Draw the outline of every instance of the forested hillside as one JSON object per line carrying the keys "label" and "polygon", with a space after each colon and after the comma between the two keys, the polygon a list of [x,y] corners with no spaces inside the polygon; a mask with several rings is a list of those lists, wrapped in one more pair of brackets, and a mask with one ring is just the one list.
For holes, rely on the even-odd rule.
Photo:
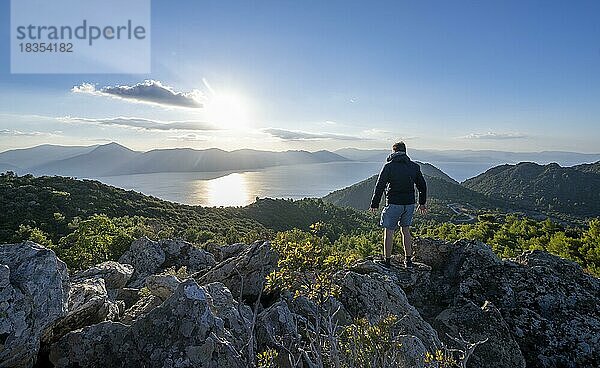
{"label": "forested hillside", "polygon": [[525,208],[540,211],[558,216],[564,215],[585,218],[594,217],[600,215],[600,174],[597,173],[598,163],[590,165],[584,165],[572,167],[562,167],[557,164],[542,165],[526,162],[515,165],[504,165],[493,168],[476,177],[467,180],[462,184],[467,188],[486,195],[506,200]]}

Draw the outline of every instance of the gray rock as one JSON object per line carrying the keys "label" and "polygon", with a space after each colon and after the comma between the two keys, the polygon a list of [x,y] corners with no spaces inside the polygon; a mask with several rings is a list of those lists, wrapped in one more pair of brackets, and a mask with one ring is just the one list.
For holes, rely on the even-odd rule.
{"label": "gray rock", "polygon": [[201,272],[213,267],[216,263],[213,255],[206,251],[188,242],[177,240],[161,240],[157,242],[144,238],[142,238],[133,242],[129,250],[122,255],[118,262],[133,265],[134,271],[128,286],[138,288],[143,286],[145,278],[150,275],[159,273],[168,268],[173,268],[178,269],[184,266],[189,273]]}
{"label": "gray rock", "polygon": [[147,277],[145,281],[145,285],[151,294],[158,297],[162,300],[167,299],[177,288],[181,281],[176,276],[165,274],[159,274],[157,275],[151,275]]}
{"label": "gray rock", "polygon": [[0,265],[0,288],[4,288],[10,285],[10,269],[7,265],[1,264]]}
{"label": "gray rock", "polygon": [[53,346],[50,355],[51,362],[57,367],[83,366],[88,367],[131,367],[135,366],[162,367],[214,367],[225,368],[246,366],[241,356],[230,341],[233,339],[223,320],[217,316],[211,308],[209,291],[192,280],[185,280],[164,303],[147,314],[140,317],[130,326],[115,322],[105,322],[69,333]]}
{"label": "gray rock", "polygon": [[150,240],[145,237],[132,242],[131,247],[119,258],[119,263],[131,265],[134,269],[133,275],[131,277],[129,284],[132,287],[140,287],[144,284],[145,277],[158,272],[161,266],[164,263],[166,258],[165,253],[159,243]]}
{"label": "gray rock", "polygon": [[57,320],[52,326],[45,331],[42,340],[45,344],[51,344],[67,333],[74,330],[87,326],[109,320],[118,320],[120,312],[119,304],[109,298],[102,278],[83,279],[71,286],[68,303],[68,312],[66,316]]}
{"label": "gray rock", "polygon": [[140,298],[136,303],[126,310],[119,321],[125,324],[131,324],[139,317],[148,313],[154,309],[162,304],[163,300],[155,295],[147,295]]}
{"label": "gray rock", "polygon": [[[525,368],[525,360],[516,341],[511,334],[510,329],[497,308],[491,302],[486,302],[481,308],[470,302],[460,307],[452,307],[445,310],[436,317],[438,331],[443,331],[451,336],[458,337],[462,335],[464,339],[470,342],[487,341],[476,348],[468,363],[468,367],[504,367]],[[456,345],[452,340],[446,339],[448,346]],[[461,348],[459,345],[454,348]]]}
{"label": "gray rock", "polygon": [[393,277],[376,272],[361,274],[350,270],[337,273],[335,277],[335,282],[341,289],[339,299],[351,315],[355,318],[367,318],[370,323],[376,323],[390,314],[399,317],[393,332],[399,335],[411,335],[417,337],[426,346],[428,350],[433,351],[441,345],[436,332],[430,325],[422,319],[417,309],[410,305],[404,292]]}
{"label": "gray rock", "polygon": [[77,272],[71,278],[72,282],[93,278],[103,278],[106,289],[119,289],[125,287],[125,286],[131,277],[134,271],[133,267],[127,264],[123,264],[112,261],[106,261],[89,269]]}
{"label": "gray rock", "polygon": [[215,316],[223,320],[225,326],[231,334],[232,338],[231,341],[238,351],[242,352],[244,345],[248,342],[250,334],[250,325],[253,315],[251,308],[248,306],[235,300],[229,290],[221,283],[216,282],[203,286],[207,293],[209,305]]}
{"label": "gray rock", "polygon": [[398,359],[399,367],[423,368],[426,367],[425,360],[425,356],[427,352],[427,348],[423,344],[420,339],[409,335],[401,335],[397,336],[397,340],[400,344]]}
{"label": "gray rock", "polygon": [[206,244],[206,250],[212,254],[217,262],[221,262],[232,257],[239,255],[248,245],[242,243],[238,243],[227,245],[220,245],[212,243]]}
{"label": "gray rock", "polygon": [[[416,260],[431,263],[430,288],[421,291],[420,298],[410,298],[412,304],[417,307],[425,318],[433,321],[444,310],[450,308],[460,308],[469,303],[479,306],[490,300],[497,309],[523,354],[527,366],[546,367],[596,367],[600,357],[600,280],[586,273],[575,263],[541,251],[530,251],[512,260],[501,260],[493,254],[488,246],[479,242],[461,241],[451,244],[423,239],[415,245]],[[501,324],[495,313],[482,313],[482,323]],[[495,342],[491,341],[484,348],[499,351],[506,346],[493,346]],[[460,324],[454,319],[457,329]]]}
{"label": "gray rock", "polygon": [[269,242],[256,242],[246,248],[240,255],[228,259],[218,264],[206,272],[194,274],[192,277],[197,280],[199,284],[207,284],[213,282],[221,282],[229,289],[237,299],[240,294],[242,290],[242,297],[249,302],[255,301],[263,287],[265,276],[271,272],[276,266],[277,262],[277,255],[271,248]]}
{"label": "gray rock", "polygon": [[277,363],[278,367],[289,367],[289,355],[290,349],[293,354],[297,354],[297,345],[300,339],[296,323],[296,318],[290,310],[286,302],[282,300],[274,304],[259,314],[257,318],[256,327],[256,335],[258,351],[263,351],[269,348],[273,348],[278,352]]}
{"label": "gray rock", "polygon": [[0,367],[31,367],[35,364],[43,331],[50,326],[58,319],[66,315],[68,308],[69,282],[66,265],[58,259],[53,251],[31,242],[25,242],[18,244],[10,244],[0,245],[0,259],[3,264],[0,269]]}
{"label": "gray rock", "polygon": [[257,337],[258,349],[261,351],[267,348],[275,348],[283,350],[283,345],[287,346],[290,342],[297,341],[299,337],[295,319],[286,302],[284,301],[279,301],[260,313],[257,318]]}
{"label": "gray rock", "polygon": [[141,297],[140,297],[139,293],[140,289],[134,288],[123,288],[115,290],[110,290],[109,295],[111,299],[119,301],[123,301],[126,308],[129,308],[139,301]]}

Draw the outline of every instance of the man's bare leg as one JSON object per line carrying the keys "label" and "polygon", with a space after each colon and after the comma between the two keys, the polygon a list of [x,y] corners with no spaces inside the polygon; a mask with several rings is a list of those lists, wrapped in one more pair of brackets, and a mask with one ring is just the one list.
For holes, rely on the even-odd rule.
{"label": "man's bare leg", "polygon": [[402,238],[405,255],[405,260],[408,261],[412,261],[412,238],[410,232],[409,226],[402,226],[401,228]]}
{"label": "man's bare leg", "polygon": [[392,229],[386,229],[388,228],[384,229],[384,256],[386,263],[391,258],[393,247],[394,230]]}

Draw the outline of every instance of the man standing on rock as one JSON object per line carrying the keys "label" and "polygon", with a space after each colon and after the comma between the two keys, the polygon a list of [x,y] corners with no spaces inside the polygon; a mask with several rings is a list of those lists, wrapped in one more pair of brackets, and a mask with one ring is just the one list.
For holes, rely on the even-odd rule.
{"label": "man standing on rock", "polygon": [[376,213],[385,190],[386,196],[386,204],[381,214],[380,226],[384,228],[384,265],[389,268],[392,251],[394,231],[400,226],[405,255],[404,265],[408,268],[413,266],[412,259],[412,238],[410,232],[410,228],[415,210],[415,184],[419,192],[419,205],[417,209],[421,214],[427,213],[426,200],[427,187],[419,165],[411,161],[406,152],[406,146],[404,142],[398,142],[393,145],[393,151],[388,157],[379,175],[374,191],[370,207],[371,212]]}

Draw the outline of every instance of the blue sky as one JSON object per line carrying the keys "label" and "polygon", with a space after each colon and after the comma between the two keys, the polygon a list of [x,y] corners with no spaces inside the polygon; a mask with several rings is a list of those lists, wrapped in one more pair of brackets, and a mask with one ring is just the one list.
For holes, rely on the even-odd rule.
{"label": "blue sky", "polygon": [[[410,147],[434,149],[494,149],[516,151],[562,150],[599,153],[600,123],[600,1],[377,1],[242,1],[152,0],[152,73],[137,75],[110,74],[19,75],[10,73],[9,36],[9,0],[0,0],[0,47],[0,150],[46,143],[91,145],[115,141],[141,151],[159,147],[292,149],[387,148],[396,139],[404,139]],[[119,97],[115,86],[132,86],[146,82],[146,87],[199,101],[205,106],[200,108],[133,101]]]}

